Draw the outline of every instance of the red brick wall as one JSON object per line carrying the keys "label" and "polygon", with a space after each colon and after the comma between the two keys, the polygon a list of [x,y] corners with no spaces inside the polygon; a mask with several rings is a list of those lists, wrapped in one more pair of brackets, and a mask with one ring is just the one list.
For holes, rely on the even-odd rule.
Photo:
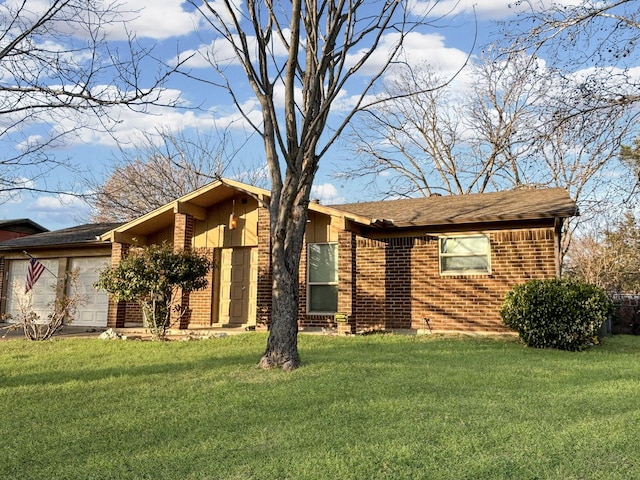
{"label": "red brick wall", "polygon": [[[500,320],[499,311],[505,293],[515,285],[532,278],[553,278],[556,272],[555,239],[553,227],[522,230],[496,231],[489,233],[491,248],[491,274],[442,276],[439,272],[438,237],[370,239],[345,231],[340,232],[338,242],[339,283],[338,298],[338,311],[349,315],[358,330],[379,328],[390,329],[421,329],[430,327],[435,331],[507,331]],[[261,206],[258,211],[258,257],[257,324],[268,323],[271,311],[271,289],[269,211]],[[215,296],[214,274],[212,271],[207,289],[191,293],[185,304],[190,307],[190,318],[180,326],[205,327],[211,325]],[[300,260],[300,288],[299,321],[301,327],[317,327],[334,326],[333,316],[306,315],[306,244]],[[125,317],[128,325],[142,321],[138,305],[120,303],[110,305],[108,326],[123,326]],[[175,237],[184,248],[190,246],[193,223],[189,216],[176,215]],[[116,264],[129,246],[114,243],[112,261]],[[214,250],[209,248],[206,254],[213,258]]]}
{"label": "red brick wall", "polygon": [[349,323],[355,323],[355,313],[353,308],[354,300],[356,297],[356,236],[353,232],[345,231],[340,231],[338,237],[338,312],[349,315]]}
{"label": "red brick wall", "polygon": [[356,248],[357,264],[357,292],[355,309],[358,329],[373,328],[406,328],[421,329],[430,326],[433,330],[476,331],[508,331],[500,319],[499,312],[505,293],[515,285],[532,278],[554,278],[556,270],[553,228],[493,232],[489,234],[491,245],[491,274],[443,276],[439,274],[438,240],[434,237],[374,240],[358,237]]}
{"label": "red brick wall", "polygon": [[[491,273],[483,275],[440,275],[437,237],[369,239],[344,231],[339,234],[339,280],[338,311],[349,314],[358,329],[421,329],[430,327],[435,331],[484,331],[499,332],[508,331],[500,319],[499,310],[505,294],[515,285],[532,278],[553,278],[556,274],[555,237],[553,227],[524,230],[497,231],[489,233],[491,248]],[[333,317],[306,315],[306,247],[301,258],[300,283],[300,324],[304,327],[333,326]]]}
{"label": "red brick wall", "polygon": [[[209,271],[207,281],[207,285],[204,289],[190,293],[189,304],[191,311],[188,326],[190,328],[207,327],[211,325],[213,312],[214,288],[214,268]],[[214,249],[200,249],[199,253],[205,254],[209,260],[213,260]]]}
{"label": "red brick wall", "polygon": [[410,238],[399,238],[376,240],[358,237],[356,243],[356,297],[354,304],[357,328],[385,328],[406,329],[411,328],[412,296],[412,277],[418,272],[411,272],[412,268],[422,271],[422,266],[418,264],[413,265],[412,253],[419,254],[423,241]]}

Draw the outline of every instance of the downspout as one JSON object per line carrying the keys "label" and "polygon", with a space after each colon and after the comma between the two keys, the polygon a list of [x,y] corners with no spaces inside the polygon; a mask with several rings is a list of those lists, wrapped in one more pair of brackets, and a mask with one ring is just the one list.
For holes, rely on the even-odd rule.
{"label": "downspout", "polygon": [[554,244],[554,252],[556,273],[556,277],[560,278],[562,274],[561,255],[562,228],[563,224],[563,218],[559,217],[555,217],[554,222],[554,235],[555,239]]}

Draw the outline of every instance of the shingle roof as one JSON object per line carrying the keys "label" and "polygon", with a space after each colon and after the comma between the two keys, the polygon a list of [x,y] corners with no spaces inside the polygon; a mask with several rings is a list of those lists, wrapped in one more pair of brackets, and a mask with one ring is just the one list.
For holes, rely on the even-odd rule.
{"label": "shingle roof", "polygon": [[63,245],[68,246],[76,244],[93,243],[97,242],[96,237],[122,224],[120,223],[98,223],[96,224],[87,224],[63,229],[49,232],[45,232],[0,242],[0,250],[11,250],[30,247],[42,247],[58,245]]}
{"label": "shingle roof", "polygon": [[396,226],[419,226],[470,223],[496,221],[529,220],[558,217],[565,218],[578,215],[578,208],[564,188],[551,188],[549,189],[528,189],[477,194],[446,196],[435,196],[424,198],[392,200],[335,205],[330,207],[378,220],[390,222]]}
{"label": "shingle roof", "polygon": [[19,219],[8,219],[0,220],[0,229],[11,229],[23,227],[34,231],[41,232],[47,232],[48,229],[27,218],[21,218]]}

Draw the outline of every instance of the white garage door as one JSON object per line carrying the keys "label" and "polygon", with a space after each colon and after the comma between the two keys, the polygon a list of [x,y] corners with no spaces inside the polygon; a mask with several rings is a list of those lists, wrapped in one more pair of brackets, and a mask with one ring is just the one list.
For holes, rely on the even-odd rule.
{"label": "white garage door", "polygon": [[86,304],[79,307],[75,319],[72,324],[75,326],[106,327],[107,323],[108,301],[108,294],[102,290],[97,290],[92,286],[98,279],[98,272],[111,263],[109,257],[95,257],[91,258],[72,258],[69,264],[69,270],[74,271],[78,269],[77,289],[79,294],[83,296],[86,300]]}
{"label": "white garage door", "polygon": [[15,323],[22,312],[25,313],[32,311],[36,313],[44,320],[50,311],[48,305],[52,304],[55,300],[56,277],[50,272],[57,272],[58,268],[58,259],[41,259],[40,261],[46,268],[29,293],[25,293],[25,287],[27,272],[28,260],[13,260],[9,262],[6,313],[10,314],[13,318],[8,319],[9,322]]}

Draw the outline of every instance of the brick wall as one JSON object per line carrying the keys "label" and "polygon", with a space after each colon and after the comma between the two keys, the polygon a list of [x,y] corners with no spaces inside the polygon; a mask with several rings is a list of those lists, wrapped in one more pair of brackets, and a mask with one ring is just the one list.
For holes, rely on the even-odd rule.
{"label": "brick wall", "polygon": [[[204,289],[196,291],[190,293],[188,306],[191,310],[190,312],[188,328],[209,327],[212,322],[214,294],[214,281],[215,267],[208,272],[207,285]],[[204,249],[206,248],[198,249],[198,253],[203,254],[212,262],[214,258],[214,251],[212,248]]]}
{"label": "brick wall", "polygon": [[356,244],[357,277],[356,286],[355,315],[358,329],[376,328],[413,329],[431,328],[438,331],[508,331],[500,319],[499,312],[505,293],[515,285],[532,278],[554,278],[556,270],[553,228],[493,232],[489,234],[491,245],[491,274],[479,275],[444,275],[439,274],[438,241],[436,237],[411,238],[371,239],[358,237]]}
{"label": "brick wall", "polygon": [[[484,275],[444,275],[439,274],[438,241],[436,237],[369,239],[344,230],[338,234],[338,261],[339,269],[338,312],[347,313],[357,329],[416,329],[431,328],[435,331],[507,331],[499,316],[499,310],[506,292],[514,286],[531,278],[553,278],[556,272],[555,239],[553,227],[524,230],[495,231],[488,234],[491,245],[491,273]],[[267,324],[271,311],[271,289],[269,211],[261,206],[258,211],[258,247],[257,324]],[[191,293],[184,303],[190,307],[190,316],[180,323],[182,327],[205,327],[211,324],[215,296],[213,271],[206,289]],[[299,323],[301,327],[322,327],[335,325],[333,315],[306,315],[306,248],[305,244],[300,261],[300,288]],[[124,319],[130,325],[143,322],[137,305],[121,302],[117,305],[112,302],[109,308],[109,326],[124,326]],[[177,214],[174,233],[184,247],[190,246],[193,224],[186,215],[183,220]],[[113,247],[112,263],[117,263],[129,246],[115,243]],[[208,249],[206,254],[213,258],[214,250]]]}

